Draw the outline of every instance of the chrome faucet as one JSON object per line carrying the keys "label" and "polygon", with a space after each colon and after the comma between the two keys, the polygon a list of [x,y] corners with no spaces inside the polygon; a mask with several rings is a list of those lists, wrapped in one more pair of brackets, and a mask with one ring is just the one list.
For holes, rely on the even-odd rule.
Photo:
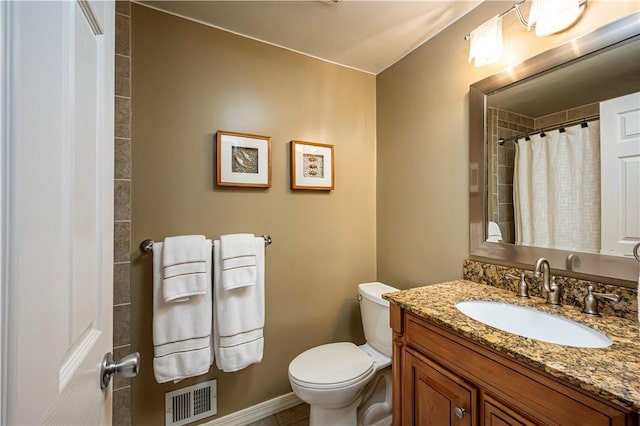
{"label": "chrome faucet", "polygon": [[550,276],[550,266],[547,259],[541,257],[536,262],[534,270],[534,274],[536,278],[542,276],[544,290],[547,294],[547,302],[552,305],[559,306],[560,304],[560,286],[555,281],[555,276]]}

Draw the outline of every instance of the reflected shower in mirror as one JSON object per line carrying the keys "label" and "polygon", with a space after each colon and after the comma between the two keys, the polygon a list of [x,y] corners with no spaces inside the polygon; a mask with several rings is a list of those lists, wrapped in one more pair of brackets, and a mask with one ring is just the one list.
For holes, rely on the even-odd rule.
{"label": "reflected shower in mirror", "polygon": [[[626,280],[633,280],[632,248],[640,238],[640,34],[637,13],[571,43],[551,50],[506,71],[471,85],[471,101],[470,168],[484,160],[485,169],[480,168],[479,181],[485,184],[476,192],[470,191],[470,242],[472,256],[521,263],[533,262],[537,256],[549,257],[553,268]],[[622,263],[615,261],[614,257],[622,257]]]}
{"label": "reflected shower in mirror", "polygon": [[[602,205],[607,197],[601,197],[601,168],[605,170],[602,179],[608,180],[611,168],[615,174],[618,163],[615,153],[617,146],[610,131],[601,136],[600,125],[601,106],[617,108],[631,119],[625,105],[627,97],[640,108],[640,41],[635,41],[575,62],[571,65],[549,72],[488,96],[487,137],[489,143],[488,220],[493,230],[497,224],[502,241],[524,245],[617,255],[629,255],[640,230],[640,214],[637,209],[640,204],[640,180],[632,175],[608,187],[626,199],[626,206],[616,202],[615,211],[601,215]],[[628,142],[625,156],[626,166],[640,165],[640,139]],[[628,244],[618,243],[618,229],[601,229],[618,226],[617,220],[607,220],[608,216],[617,216],[622,220]],[[618,114],[605,115],[604,128],[615,127]],[[603,160],[614,159],[610,165],[601,161],[601,150],[614,150],[614,154],[603,151]],[[602,239],[602,234],[616,237]],[[636,109],[635,119],[639,120],[639,113]],[[490,231],[487,238],[495,238]]]}

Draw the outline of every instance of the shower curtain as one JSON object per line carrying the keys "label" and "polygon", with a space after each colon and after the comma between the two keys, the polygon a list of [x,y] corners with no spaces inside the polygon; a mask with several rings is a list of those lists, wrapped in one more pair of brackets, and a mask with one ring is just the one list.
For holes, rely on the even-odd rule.
{"label": "shower curtain", "polygon": [[563,133],[559,130],[548,131],[544,137],[539,134],[531,136],[529,141],[524,138],[517,140],[514,170],[514,199],[516,243],[522,245],[594,252],[600,252],[600,133],[599,120],[588,122],[588,127],[583,127],[579,124],[571,127],[567,127]]}

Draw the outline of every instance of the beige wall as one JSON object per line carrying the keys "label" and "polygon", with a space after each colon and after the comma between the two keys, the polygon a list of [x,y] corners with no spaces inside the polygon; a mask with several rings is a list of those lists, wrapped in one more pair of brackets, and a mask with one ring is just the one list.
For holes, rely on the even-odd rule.
{"label": "beige wall", "polygon": [[[163,425],[164,392],[211,378],[218,378],[218,414],[224,415],[290,392],[287,376],[288,363],[300,352],[315,345],[342,340],[363,341],[356,295],[357,283],[376,280],[375,202],[376,156],[375,115],[375,77],[263,44],[132,4],[133,149],[132,226],[132,349],[142,352],[142,370],[133,383],[132,417],[135,425]],[[142,239],[184,234],[203,234],[212,237],[235,232],[270,233],[274,242],[266,251],[266,314],[264,362],[234,374],[220,373],[214,368],[209,374],[177,385],[155,383],[152,371],[151,306],[151,256],[138,253],[137,246]],[[214,135],[217,129],[272,136],[273,182],[271,189],[233,189],[214,186]],[[336,188],[330,193],[289,190],[289,140],[294,139],[335,144]]]}
{"label": "beige wall", "polygon": [[[471,83],[638,9],[637,2],[591,2],[587,14],[569,32],[541,39],[528,32],[511,16],[504,20],[505,59],[500,63],[478,69],[467,63],[468,47],[462,36],[510,4],[505,2],[487,2],[376,78],[150,10],[137,4],[132,5],[133,159],[132,169],[131,304],[132,349],[142,353],[142,371],[133,384],[133,425],[163,424],[164,392],[211,378],[218,378],[218,411],[221,416],[289,392],[286,366],[297,353],[316,344],[340,340],[363,341],[355,291],[357,283],[376,279],[401,288],[461,277],[462,262],[468,255],[467,169],[468,155],[468,88]],[[151,317],[151,258],[138,253],[137,244],[145,238],[158,239],[175,234],[202,233],[212,237],[235,232],[270,233],[275,243],[267,249],[267,316],[264,362],[238,373],[228,374],[212,369],[211,374],[176,385],[156,385],[152,372]],[[217,129],[269,135],[273,142],[273,187],[267,190],[218,188],[214,184],[214,134]],[[332,143],[336,146],[336,190],[328,194],[289,190],[288,142],[293,139]]]}
{"label": "beige wall", "polygon": [[378,280],[393,283],[397,286],[408,287],[462,277],[462,260],[468,257],[468,93],[469,85],[512,65],[640,9],[638,2],[590,1],[588,9],[582,19],[566,32],[543,38],[527,32],[512,13],[503,20],[505,52],[500,63],[478,68],[468,63],[468,45],[463,36],[485,21],[508,8],[512,2],[497,2],[487,1],[401,61],[377,76],[377,225],[377,258]]}

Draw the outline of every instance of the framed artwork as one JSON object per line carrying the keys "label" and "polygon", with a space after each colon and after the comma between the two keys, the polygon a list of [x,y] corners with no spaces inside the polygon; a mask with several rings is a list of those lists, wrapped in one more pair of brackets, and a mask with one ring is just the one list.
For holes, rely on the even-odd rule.
{"label": "framed artwork", "polygon": [[292,140],[291,143],[291,188],[296,189],[319,190],[334,190],[334,146],[332,145]]}
{"label": "framed artwork", "polygon": [[216,135],[217,165],[217,185],[226,186],[267,188],[271,186],[271,137],[218,130]]}

